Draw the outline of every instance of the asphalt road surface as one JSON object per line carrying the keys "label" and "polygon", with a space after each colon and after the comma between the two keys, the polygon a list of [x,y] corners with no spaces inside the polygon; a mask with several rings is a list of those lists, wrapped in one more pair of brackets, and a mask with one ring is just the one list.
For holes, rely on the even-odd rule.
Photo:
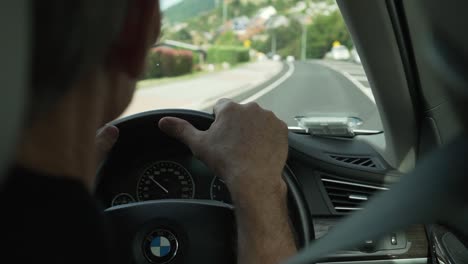
{"label": "asphalt road surface", "polygon": [[[382,126],[375,103],[360,90],[357,88],[356,84],[349,80],[342,74],[316,61],[309,61],[307,62],[294,62],[295,70],[291,76],[276,88],[255,100],[263,107],[272,110],[277,116],[283,120],[290,126],[298,126],[293,117],[300,115],[337,116],[355,116],[360,118],[365,122],[361,129],[372,129],[381,130]],[[332,65],[332,67],[342,67],[353,68],[354,66],[350,63],[344,63],[342,64]],[[360,66],[355,66],[359,70]]]}

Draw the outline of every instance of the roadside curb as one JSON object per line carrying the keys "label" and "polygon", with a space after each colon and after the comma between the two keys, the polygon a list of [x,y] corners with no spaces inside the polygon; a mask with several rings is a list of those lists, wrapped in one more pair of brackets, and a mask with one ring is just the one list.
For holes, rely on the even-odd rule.
{"label": "roadside curb", "polygon": [[262,83],[253,85],[249,84],[245,85],[244,86],[227,93],[222,96],[218,96],[206,100],[200,104],[190,106],[191,109],[196,109],[200,111],[211,112],[213,107],[219,99],[224,98],[229,98],[235,102],[240,103],[270,86],[287,74],[291,67],[286,63],[282,63],[282,67],[280,71],[271,78],[267,80]]}
{"label": "roadside curb", "polygon": [[283,64],[288,66],[287,70],[281,77],[272,79],[272,83],[267,84],[267,86],[261,89],[261,90],[247,98],[240,102],[243,104],[251,102],[256,100],[260,98],[273,90],[278,87],[284,82],[291,77],[295,70],[295,65],[291,62],[290,62]]}

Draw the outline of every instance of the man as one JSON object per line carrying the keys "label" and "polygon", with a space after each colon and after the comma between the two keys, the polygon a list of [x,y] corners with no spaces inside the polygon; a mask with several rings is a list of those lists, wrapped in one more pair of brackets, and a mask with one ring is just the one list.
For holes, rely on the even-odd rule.
{"label": "man", "polygon": [[[107,125],[96,134],[97,129],[120,115],[131,100],[135,85],[144,68],[147,50],[158,39],[160,26],[159,2],[154,0],[84,0],[80,1],[42,0],[33,2],[32,71],[29,114],[17,151],[16,163],[2,187],[2,233],[4,258],[11,258],[14,262],[65,263],[106,263],[110,254],[100,213],[92,194],[97,164],[118,138],[118,129]],[[165,132],[187,144],[194,154],[225,180],[233,199],[238,227],[238,263],[277,263],[296,252],[293,236],[289,226],[286,201],[286,187],[280,175],[287,157],[287,126],[272,113],[264,110],[255,104],[239,105],[223,99],[214,108],[216,120],[208,131],[199,131],[185,121],[170,117],[162,119],[157,125]]]}

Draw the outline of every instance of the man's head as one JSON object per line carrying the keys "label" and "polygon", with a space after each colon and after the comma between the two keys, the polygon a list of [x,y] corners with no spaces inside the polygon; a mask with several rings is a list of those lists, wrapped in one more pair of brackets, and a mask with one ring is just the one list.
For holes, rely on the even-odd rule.
{"label": "man's head", "polygon": [[159,4],[157,0],[82,0],[78,1],[44,0],[42,1],[32,1],[33,6],[32,69],[31,87],[30,115],[33,119],[52,108],[62,97],[73,89],[86,89],[85,82],[91,78],[106,79],[102,84],[113,85],[109,99],[115,102],[102,102],[109,108],[108,112],[114,115],[119,114],[129,101],[137,79],[143,70],[145,57],[147,50],[157,39],[160,27]]}
{"label": "man's head", "polygon": [[97,156],[95,145],[95,134],[97,129],[120,115],[129,103],[134,91],[136,82],[144,70],[147,51],[156,42],[160,29],[159,1],[155,0],[84,0],[74,1],[52,0],[31,1],[33,8],[33,22],[31,43],[32,49],[30,93],[27,112],[28,116],[17,150],[16,161],[19,165],[52,175],[66,175],[82,180],[88,185],[92,183],[96,168]]}

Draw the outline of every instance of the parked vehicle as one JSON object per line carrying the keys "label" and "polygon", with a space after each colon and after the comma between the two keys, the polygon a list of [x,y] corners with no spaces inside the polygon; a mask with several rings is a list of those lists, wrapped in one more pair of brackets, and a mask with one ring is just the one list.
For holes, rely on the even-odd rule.
{"label": "parked vehicle", "polygon": [[336,46],[332,48],[331,52],[332,56],[332,59],[337,60],[349,60],[351,56],[349,51],[347,47],[342,45],[338,46]]}

